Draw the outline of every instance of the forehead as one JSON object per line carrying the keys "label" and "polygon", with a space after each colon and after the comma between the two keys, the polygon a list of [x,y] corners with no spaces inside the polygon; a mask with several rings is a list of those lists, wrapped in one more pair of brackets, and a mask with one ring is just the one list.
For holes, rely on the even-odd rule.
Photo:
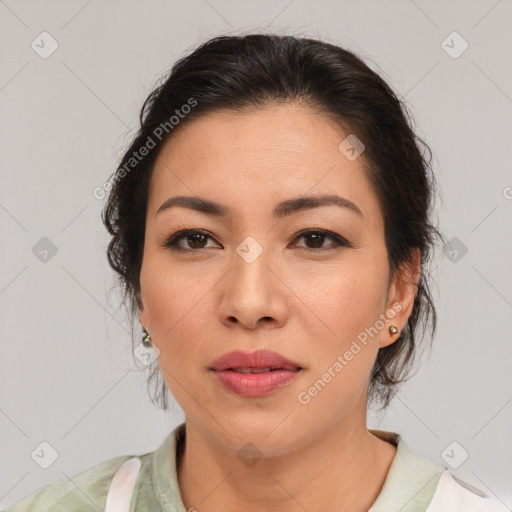
{"label": "forehead", "polygon": [[155,213],[162,203],[172,196],[182,195],[206,198],[229,206],[231,211],[239,215],[246,209],[265,215],[272,213],[276,203],[290,198],[309,195],[336,194],[354,202],[362,211],[366,222],[379,222],[380,212],[377,198],[363,168],[363,156],[350,161],[338,147],[349,135],[324,115],[309,108],[287,104],[240,112],[224,111],[207,114],[184,125],[172,135],[161,149],[156,161],[151,181],[148,211]]}

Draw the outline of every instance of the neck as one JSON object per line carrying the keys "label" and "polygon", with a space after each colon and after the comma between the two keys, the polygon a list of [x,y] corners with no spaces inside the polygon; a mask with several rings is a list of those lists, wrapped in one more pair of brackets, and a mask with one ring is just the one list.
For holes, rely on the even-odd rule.
{"label": "neck", "polygon": [[338,510],[365,511],[369,509],[379,494],[396,451],[395,446],[377,437],[368,431],[365,424],[348,426],[339,425],[297,448],[279,456],[262,458],[251,465],[243,465],[235,452],[229,451],[205,436],[191,422],[187,422],[186,433],[186,444],[178,454],[177,469],[180,490],[186,510],[190,509],[227,512],[243,510],[250,512],[274,511],[279,507],[280,512],[296,511],[302,508],[311,512],[317,510]]}

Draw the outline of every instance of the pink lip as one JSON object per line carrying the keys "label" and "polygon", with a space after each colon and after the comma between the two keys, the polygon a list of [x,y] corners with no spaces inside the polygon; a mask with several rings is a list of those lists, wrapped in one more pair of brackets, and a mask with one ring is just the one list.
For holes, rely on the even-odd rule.
{"label": "pink lip", "polygon": [[299,364],[294,362],[275,352],[267,350],[258,350],[254,352],[233,351],[225,354],[218,359],[212,364],[211,369],[218,371],[239,368],[262,368],[269,367],[276,369],[296,370],[302,368]]}
{"label": "pink lip", "polygon": [[[275,352],[266,350],[259,350],[251,353],[236,351],[225,354],[215,361],[210,368],[218,378],[222,385],[232,392],[242,396],[262,396],[289,384],[303,369],[300,365]],[[270,371],[259,373],[240,373],[234,370],[240,368],[247,369],[270,368]]]}
{"label": "pink lip", "polygon": [[222,384],[230,391],[242,396],[254,397],[266,395],[281,387],[288,385],[296,375],[303,370],[279,370],[255,374],[243,374],[230,370],[214,371],[214,373]]}

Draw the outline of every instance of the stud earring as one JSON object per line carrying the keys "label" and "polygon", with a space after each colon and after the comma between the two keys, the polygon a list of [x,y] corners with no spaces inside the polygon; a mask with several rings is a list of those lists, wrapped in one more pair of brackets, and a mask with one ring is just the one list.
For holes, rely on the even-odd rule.
{"label": "stud earring", "polygon": [[392,336],[393,335],[399,332],[399,330],[397,326],[393,325],[392,324],[389,328],[389,332]]}
{"label": "stud earring", "polygon": [[151,340],[151,336],[149,332],[143,327],[143,335],[142,342],[145,347],[148,348],[152,346]]}

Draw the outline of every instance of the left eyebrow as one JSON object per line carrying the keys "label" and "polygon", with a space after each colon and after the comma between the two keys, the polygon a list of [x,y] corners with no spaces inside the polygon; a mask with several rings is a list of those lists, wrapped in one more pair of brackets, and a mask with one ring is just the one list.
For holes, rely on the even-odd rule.
{"label": "left eyebrow", "polygon": [[[291,199],[279,203],[275,208],[273,214],[277,218],[282,218],[303,211],[326,206],[336,206],[347,209],[355,213],[362,219],[364,219],[364,215],[359,207],[351,201],[345,198],[334,195],[320,195],[316,196],[308,196]],[[231,212],[227,206],[202,198],[186,196],[177,196],[168,199],[160,206],[156,213],[157,215],[165,210],[175,206],[179,206],[201,212],[205,214],[224,218],[229,216]]]}

